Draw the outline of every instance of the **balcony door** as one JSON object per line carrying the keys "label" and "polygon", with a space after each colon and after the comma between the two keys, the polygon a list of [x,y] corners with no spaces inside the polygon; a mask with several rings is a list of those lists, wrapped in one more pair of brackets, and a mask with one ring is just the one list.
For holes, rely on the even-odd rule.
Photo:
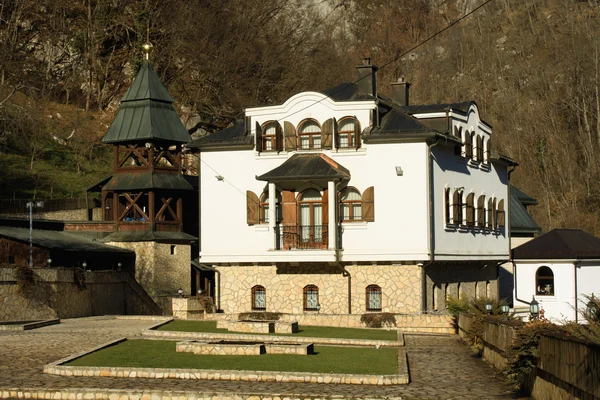
{"label": "balcony door", "polygon": [[303,192],[298,202],[299,212],[299,217],[300,241],[309,247],[317,246],[319,244],[323,243],[323,199],[320,192],[314,189],[310,189]]}

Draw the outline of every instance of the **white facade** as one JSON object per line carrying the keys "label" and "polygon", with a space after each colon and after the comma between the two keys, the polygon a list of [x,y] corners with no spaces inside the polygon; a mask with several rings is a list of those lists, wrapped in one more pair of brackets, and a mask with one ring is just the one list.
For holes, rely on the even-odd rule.
{"label": "white facade", "polygon": [[[586,309],[587,303],[586,296],[600,296],[600,260],[593,260],[584,262],[572,260],[557,260],[537,261],[533,260],[530,262],[514,261],[515,269],[515,282],[514,301],[515,307],[527,307],[534,296],[540,307],[544,312],[544,317],[554,323],[562,323],[570,321],[582,321],[581,312]],[[549,268],[552,273],[552,279],[547,278],[548,274],[544,273],[543,267]]]}

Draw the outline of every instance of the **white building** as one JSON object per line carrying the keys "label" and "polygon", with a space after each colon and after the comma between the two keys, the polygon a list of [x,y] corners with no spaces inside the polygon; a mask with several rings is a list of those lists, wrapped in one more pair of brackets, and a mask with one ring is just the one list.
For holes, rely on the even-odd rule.
{"label": "white building", "polygon": [[498,264],[510,259],[507,227],[508,171],[515,162],[496,153],[491,146],[492,127],[481,119],[475,102],[417,106],[409,105],[409,84],[402,81],[392,84],[392,99],[377,94],[376,67],[367,62],[357,67],[359,82],[343,84],[323,92],[298,93],[280,105],[245,109],[245,121],[195,141],[188,147],[199,150],[200,204],[201,226],[199,268],[216,271],[214,286],[217,307],[229,313],[258,310],[298,313],[357,314],[372,311],[411,313],[443,308],[446,296],[462,294],[497,297]]}
{"label": "white building", "polygon": [[556,323],[581,320],[581,312],[586,309],[588,302],[587,296],[600,296],[600,239],[576,229],[555,229],[532,240],[512,250],[515,280],[514,301],[515,307],[527,307],[534,297],[544,311],[544,317]]}

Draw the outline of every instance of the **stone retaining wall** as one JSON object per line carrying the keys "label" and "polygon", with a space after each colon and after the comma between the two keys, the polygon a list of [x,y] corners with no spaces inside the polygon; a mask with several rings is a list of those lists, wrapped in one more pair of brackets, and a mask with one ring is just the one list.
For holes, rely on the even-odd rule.
{"label": "stone retaining wall", "polygon": [[75,276],[74,270],[59,268],[34,268],[34,283],[29,290],[20,290],[16,275],[15,268],[0,268],[0,321],[21,320],[44,320],[48,319],[81,317],[99,315],[130,314],[155,314],[157,307],[145,293],[126,272],[110,271],[83,272],[84,282],[80,282]]}
{"label": "stone retaining wall", "polygon": [[[444,314],[420,314],[410,315],[396,314],[396,328],[405,332],[455,334],[455,329],[453,319],[450,315]],[[279,321],[284,322],[298,322],[299,326],[321,326],[355,328],[364,328],[365,326],[361,322],[361,314],[320,314],[282,314]],[[237,320],[238,314],[226,313],[219,313],[217,314],[206,314],[205,319],[210,320]]]}
{"label": "stone retaining wall", "polygon": [[247,382],[278,382],[301,383],[343,384],[352,385],[391,385],[408,384],[409,380],[406,354],[404,349],[398,349],[398,373],[390,375],[372,375],[320,373],[262,371],[216,370],[154,368],[106,367],[78,367],[60,365],[85,355],[127,340],[125,337],[107,343],[85,352],[70,356],[44,366],[44,373],[65,376],[110,377],[200,380],[217,380]]}

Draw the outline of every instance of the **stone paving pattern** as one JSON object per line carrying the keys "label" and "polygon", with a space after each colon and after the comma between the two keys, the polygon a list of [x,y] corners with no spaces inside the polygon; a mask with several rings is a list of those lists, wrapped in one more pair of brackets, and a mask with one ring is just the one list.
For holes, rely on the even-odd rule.
{"label": "stone paving pattern", "polygon": [[131,391],[199,393],[240,393],[292,395],[334,396],[340,398],[360,397],[367,398],[379,397],[400,398],[404,400],[450,399],[504,399],[519,398],[501,379],[492,367],[473,355],[457,336],[405,335],[411,382],[408,386],[366,387],[342,385],[246,382],[196,381],[87,377],[67,377],[43,374],[43,366],[75,353],[83,351],[123,336],[134,337],[157,322],[146,320],[118,319],[111,317],[92,317],[88,318],[64,320],[61,324],[23,332],[0,332],[0,395],[5,394],[7,388],[23,388],[53,390],[81,388],[102,388],[108,391],[113,390]]}

